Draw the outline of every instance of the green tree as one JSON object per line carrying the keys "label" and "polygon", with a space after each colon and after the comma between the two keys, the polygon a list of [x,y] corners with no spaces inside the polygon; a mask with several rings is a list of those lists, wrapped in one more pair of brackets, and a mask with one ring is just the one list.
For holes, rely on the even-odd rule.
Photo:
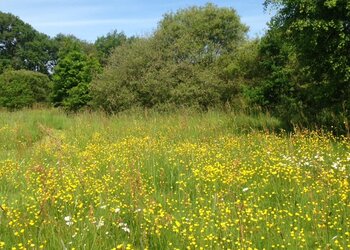
{"label": "green tree", "polygon": [[259,52],[260,39],[256,39],[247,41],[239,46],[234,53],[229,53],[224,56],[220,57],[215,66],[215,70],[224,84],[222,86],[223,88],[221,98],[222,102],[226,102],[231,104],[234,106],[239,106],[238,108],[243,109],[242,105],[248,105],[246,98],[243,94],[248,89],[253,87],[260,81]]}
{"label": "green tree", "polygon": [[134,105],[139,105],[143,107],[166,107],[170,105],[177,106],[194,106],[204,109],[223,103],[222,97],[229,86],[219,74],[220,68],[216,66],[220,58],[236,51],[246,38],[247,27],[241,23],[239,18],[234,9],[228,8],[220,8],[212,4],[208,4],[202,7],[193,7],[166,14],[153,35],[145,39],[138,39],[132,43],[123,45],[114,50],[102,74],[95,79],[92,84],[92,91],[96,105],[101,106],[110,112],[120,111]]}
{"label": "green tree", "polygon": [[217,60],[218,58],[226,53],[232,53],[245,39],[248,28],[240,22],[240,19],[235,10],[231,8],[220,8],[212,4],[208,4],[202,7],[192,7],[180,10],[175,13],[166,14],[160,23],[154,35],[160,46],[166,49],[171,60],[178,63],[184,61],[194,64],[202,64],[207,66]]}
{"label": "green tree", "polygon": [[295,50],[293,46],[285,42],[284,33],[276,29],[272,29],[267,32],[258,45],[256,59],[252,65],[255,65],[254,76],[255,80],[245,86],[245,93],[250,101],[266,109],[290,123],[300,122],[302,117],[303,108],[300,100],[302,90],[300,84],[303,80],[299,65],[296,59]]}
{"label": "green tree", "polygon": [[62,58],[68,54],[69,53],[74,51],[78,51],[87,55],[98,58],[97,57],[97,51],[94,45],[94,44],[88,42],[83,40],[81,40],[73,35],[57,34],[53,39],[58,49],[58,57]]}
{"label": "green tree", "polygon": [[99,71],[100,66],[97,60],[93,57],[91,57],[79,51],[71,51],[65,56],[59,59],[57,66],[54,68],[53,81],[54,82],[52,96],[52,100],[55,106],[63,106],[69,110],[76,111],[86,105],[87,105],[90,100],[90,96],[89,85],[94,74]]}
{"label": "green tree", "polygon": [[131,44],[124,44],[117,48],[112,54],[102,72],[94,78],[91,84],[91,91],[93,98],[94,105],[110,113],[116,112],[131,108],[133,106],[139,105],[136,88],[138,82],[142,81],[144,73],[148,70],[149,64],[155,56],[154,51],[150,48],[151,44],[149,39],[138,39]]}
{"label": "green tree", "polygon": [[345,0],[269,0],[265,2],[266,6],[273,6],[277,8],[277,13],[273,18],[271,22],[271,30],[283,34],[283,46],[288,46],[295,51],[295,57],[297,61],[297,71],[301,76],[298,82],[293,81],[299,93],[297,98],[303,108],[303,112],[309,121],[328,122],[324,120],[324,113],[330,112],[337,116],[341,116],[349,119],[350,115],[350,42],[350,8],[349,1]]}
{"label": "green tree", "polygon": [[96,48],[97,49],[101,64],[105,64],[112,51],[117,47],[127,42],[127,38],[125,34],[123,32],[119,32],[116,30],[112,31],[114,32],[109,32],[107,35],[103,36],[97,38],[94,44]]}
{"label": "green tree", "polygon": [[50,74],[51,67],[50,66],[56,55],[56,47],[49,37],[34,30],[30,25],[25,23],[17,17],[11,14],[0,12],[0,74],[5,68],[21,69],[25,69],[39,72],[47,74]]}
{"label": "green tree", "polygon": [[38,72],[34,72],[25,70],[20,70],[18,71],[6,71],[0,75],[0,106],[5,107],[9,109],[17,109],[25,107],[31,107],[35,103],[48,103],[48,97],[52,86],[48,76]]}

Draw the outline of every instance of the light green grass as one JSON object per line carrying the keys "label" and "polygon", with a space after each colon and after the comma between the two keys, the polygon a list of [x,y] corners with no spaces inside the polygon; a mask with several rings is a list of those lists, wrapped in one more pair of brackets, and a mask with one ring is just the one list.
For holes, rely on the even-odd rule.
{"label": "light green grass", "polygon": [[350,143],[348,138],[335,138],[331,135],[314,132],[299,132],[295,134],[278,133],[281,124],[277,120],[264,113],[252,116],[214,111],[200,113],[184,110],[171,114],[135,111],[109,117],[100,113],[83,113],[69,116],[57,110],[27,110],[11,113],[2,111],[0,120],[0,249],[40,249],[111,249],[115,248],[126,249],[273,249],[311,249],[350,248],[349,185]]}

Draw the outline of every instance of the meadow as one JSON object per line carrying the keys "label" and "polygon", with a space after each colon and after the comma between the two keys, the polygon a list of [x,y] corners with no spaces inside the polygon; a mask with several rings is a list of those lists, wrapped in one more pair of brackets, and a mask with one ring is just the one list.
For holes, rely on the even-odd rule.
{"label": "meadow", "polygon": [[267,115],[250,116],[214,111],[199,113],[184,110],[173,114],[160,114],[152,112],[137,112],[107,117],[100,113],[83,113],[69,116],[57,110],[26,110],[0,113],[0,249],[274,249],[350,249],[350,141],[348,137],[335,137],[328,133],[300,130],[290,133],[279,131],[279,121]]}

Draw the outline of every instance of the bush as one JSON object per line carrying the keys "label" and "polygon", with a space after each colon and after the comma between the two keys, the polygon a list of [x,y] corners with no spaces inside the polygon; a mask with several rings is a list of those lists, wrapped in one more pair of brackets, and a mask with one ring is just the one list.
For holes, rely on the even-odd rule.
{"label": "bush", "polygon": [[35,103],[47,103],[49,94],[51,89],[51,84],[50,80],[47,75],[40,73],[31,71],[23,70],[19,70],[17,71],[7,71],[0,75],[0,106],[4,107],[11,110],[18,109],[26,107],[31,107]]}
{"label": "bush", "polygon": [[148,38],[135,40],[130,44],[124,44],[113,51],[103,72],[91,82],[91,92],[94,104],[110,113],[122,111],[133,107],[156,108],[161,110],[171,107],[194,107],[205,110],[215,106],[223,105],[237,95],[237,87],[233,82],[222,78],[220,72],[222,68],[218,67],[219,58],[235,53],[237,49],[245,40],[245,35],[247,31],[247,27],[241,23],[239,17],[233,9],[227,8],[221,8],[211,4],[201,7],[193,7],[166,14],[153,35]]}
{"label": "bush", "polygon": [[70,52],[58,61],[58,65],[54,68],[53,81],[53,89],[51,97],[54,106],[63,106],[66,110],[73,111],[77,111],[88,104],[91,98],[90,96],[89,85],[94,74],[100,70],[100,66],[97,60],[81,51],[76,50]]}

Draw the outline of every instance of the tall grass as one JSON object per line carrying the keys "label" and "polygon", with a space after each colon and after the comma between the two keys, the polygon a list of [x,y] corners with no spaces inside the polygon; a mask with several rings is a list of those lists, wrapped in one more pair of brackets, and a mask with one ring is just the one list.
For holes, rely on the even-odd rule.
{"label": "tall grass", "polygon": [[301,249],[350,248],[349,189],[350,143],[348,138],[337,138],[325,133],[302,131],[292,134],[275,133],[281,126],[278,120],[266,114],[247,115],[215,111],[200,113],[189,110],[183,110],[173,114],[139,111],[122,113],[114,116],[107,116],[101,113],[84,113],[68,115],[56,110],[27,110],[11,113],[2,111],[0,122],[0,249],[202,249]]}

